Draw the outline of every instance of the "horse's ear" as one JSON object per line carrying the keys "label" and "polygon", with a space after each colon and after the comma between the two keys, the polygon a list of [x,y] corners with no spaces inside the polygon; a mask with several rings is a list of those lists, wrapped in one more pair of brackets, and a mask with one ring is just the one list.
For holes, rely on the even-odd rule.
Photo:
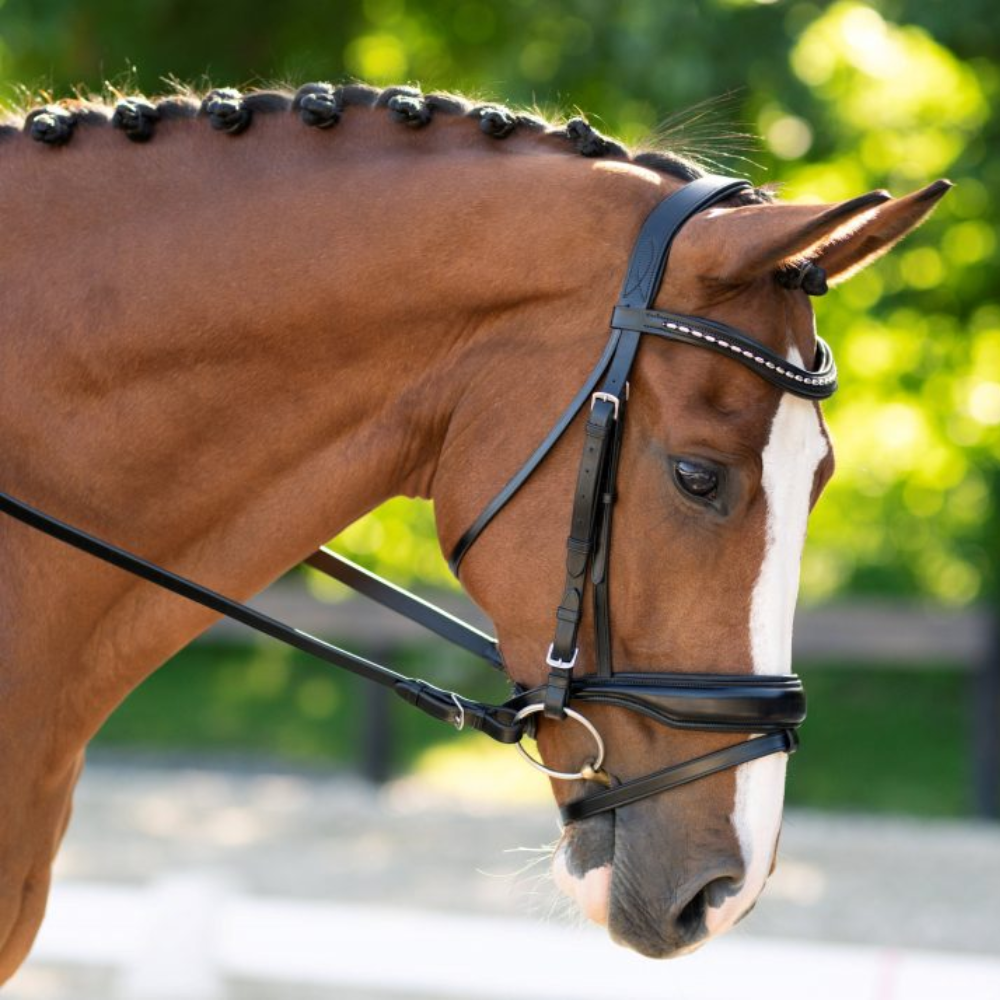
{"label": "horse's ear", "polygon": [[714,260],[701,262],[700,272],[727,284],[740,284],[767,274],[789,269],[809,261],[823,268],[829,281],[843,280],[885,252],[926,217],[951,185],[949,181],[939,181],[904,198],[894,200],[887,192],[879,190],[837,204],[805,205],[774,204],[706,212],[702,218],[712,226],[712,239],[706,242],[706,253],[711,246]]}
{"label": "horse's ear", "polygon": [[845,280],[887,252],[901,239],[920,224],[953,185],[949,180],[938,180],[930,185],[905,197],[892,200],[879,207],[843,240],[835,241],[821,248],[818,254],[809,256],[813,263],[823,268],[830,284]]}

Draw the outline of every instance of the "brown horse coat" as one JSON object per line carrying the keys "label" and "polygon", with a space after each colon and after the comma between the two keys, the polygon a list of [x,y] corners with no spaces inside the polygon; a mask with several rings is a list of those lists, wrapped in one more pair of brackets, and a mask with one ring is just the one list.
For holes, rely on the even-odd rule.
{"label": "brown horse coat", "polygon": [[[522,123],[500,143],[455,109],[416,129],[407,109],[342,108],[334,129],[308,127],[293,113],[258,113],[240,135],[212,129],[182,110],[157,122],[153,141],[129,143],[96,107],[60,141],[31,141],[62,127],[58,115],[0,143],[0,486],[32,504],[237,598],[248,598],[380,501],[397,494],[435,498],[442,545],[448,548],[549,427],[598,356],[633,238],[648,210],[691,175],[644,167],[591,133]],[[754,611],[754,591],[785,527],[769,523],[768,448],[783,405],[776,390],[727,360],[671,343],[640,351],[623,460],[614,554],[615,658],[621,664],[679,670],[786,669],[756,649],[790,628],[790,609]],[[211,623],[211,614],[4,519],[0,522],[0,981],[22,962],[42,918],[51,870],[87,741],[129,690]],[[727,773],[567,830],[556,859],[562,882],[618,939],[650,955],[677,954],[732,923],[754,900],[772,863],[780,811],[780,773],[755,808],[767,821],[742,829],[739,775]],[[946,189],[941,183],[900,201],[880,194],[832,206],[756,204],[714,209],[690,222],[677,241],[657,305],[731,322],[781,353],[812,357],[813,317],[806,294],[779,286],[774,274],[792,260],[815,259],[835,281],[876,257],[923,218]],[[462,583],[494,619],[513,678],[538,683],[557,589],[579,438],[572,431],[463,563]],[[595,707],[614,771],[625,778],[722,745],[713,735],[675,733]],[[697,508],[680,495],[667,466],[673,455],[703,456],[727,468],[727,511]],[[573,767],[583,747],[573,731],[542,726],[540,749],[552,765]],[[800,467],[781,468],[813,502],[833,467],[826,445]],[[791,422],[822,435],[817,408],[805,403]],[[787,533],[794,576],[805,510]]]}

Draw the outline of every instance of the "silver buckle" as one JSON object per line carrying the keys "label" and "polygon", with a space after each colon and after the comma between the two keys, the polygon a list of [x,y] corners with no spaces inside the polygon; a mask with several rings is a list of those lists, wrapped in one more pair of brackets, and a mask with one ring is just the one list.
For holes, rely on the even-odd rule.
{"label": "silver buckle", "polygon": [[457,731],[463,731],[465,724],[465,711],[464,706],[455,693],[451,692],[451,698],[458,710],[458,715],[453,724]]}
{"label": "silver buckle", "polygon": [[593,392],[591,400],[591,410],[599,399],[611,403],[614,408],[614,419],[618,420],[620,402],[619,398],[612,394],[604,392]]}
{"label": "silver buckle", "polygon": [[546,657],[546,664],[551,667],[572,670],[577,660],[579,651],[579,647],[575,647],[572,657],[570,661],[564,661],[553,656],[554,648],[554,643],[550,643]]}

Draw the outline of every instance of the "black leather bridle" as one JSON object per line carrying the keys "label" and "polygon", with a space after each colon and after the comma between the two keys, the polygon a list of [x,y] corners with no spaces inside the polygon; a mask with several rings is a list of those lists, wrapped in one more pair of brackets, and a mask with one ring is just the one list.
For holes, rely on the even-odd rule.
{"label": "black leather bridle", "polygon": [[[309,635],[57,519],[5,493],[0,493],[0,510],[34,528],[120,568],[339,667],[391,688],[407,702],[456,728],[474,728],[505,744],[519,744],[524,735],[533,735],[538,714],[556,722],[570,718],[585,726],[597,743],[597,754],[577,772],[555,772],[528,758],[555,777],[590,780],[607,786],[561,808],[566,823],[602,813],[766,755],[796,750],[796,730],[806,716],[802,681],[795,675],[617,672],[613,670],[608,576],[613,504],[628,400],[628,380],[642,337],[652,336],[710,349],[736,360],[783,391],[812,400],[826,399],[836,390],[836,370],[830,350],[820,338],[813,370],[800,369],[734,328],[712,320],[652,310],[674,237],[693,215],[751,187],[747,181],[708,176],[691,182],[660,203],[645,220],[632,252],[621,296],[612,316],[610,339],[595,368],[542,443],[486,507],[455,547],[449,562],[455,572],[472,545],[543,461],[585,405],[590,404],[567,544],[566,583],[546,661],[550,669],[546,683],[534,689],[517,689],[503,706],[480,703],[399,673]],[[626,709],[675,729],[750,735],[731,746],[632,780],[617,782],[602,770],[604,747],[599,732],[577,708],[591,703]],[[323,548],[307,560],[309,565],[504,670],[497,640]],[[592,589],[597,671],[587,676],[574,676],[588,574]]]}

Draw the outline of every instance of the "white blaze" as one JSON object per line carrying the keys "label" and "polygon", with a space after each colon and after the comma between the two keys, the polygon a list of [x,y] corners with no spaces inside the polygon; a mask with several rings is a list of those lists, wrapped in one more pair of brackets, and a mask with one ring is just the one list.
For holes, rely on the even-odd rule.
{"label": "white blaze", "polygon": [[[814,403],[785,393],[780,401],[762,457],[762,484],[766,506],[766,539],[762,566],[751,597],[750,638],[754,673],[783,674],[790,673],[793,618],[798,588],[800,563],[815,473],[829,447]],[[741,847],[746,873],[743,889],[719,907],[710,909],[706,918],[710,933],[717,933],[732,925],[759,894],[769,875],[781,820],[787,756],[775,754],[738,766],[736,773],[736,797],[732,821]],[[801,367],[801,355],[793,348],[788,359]]]}

